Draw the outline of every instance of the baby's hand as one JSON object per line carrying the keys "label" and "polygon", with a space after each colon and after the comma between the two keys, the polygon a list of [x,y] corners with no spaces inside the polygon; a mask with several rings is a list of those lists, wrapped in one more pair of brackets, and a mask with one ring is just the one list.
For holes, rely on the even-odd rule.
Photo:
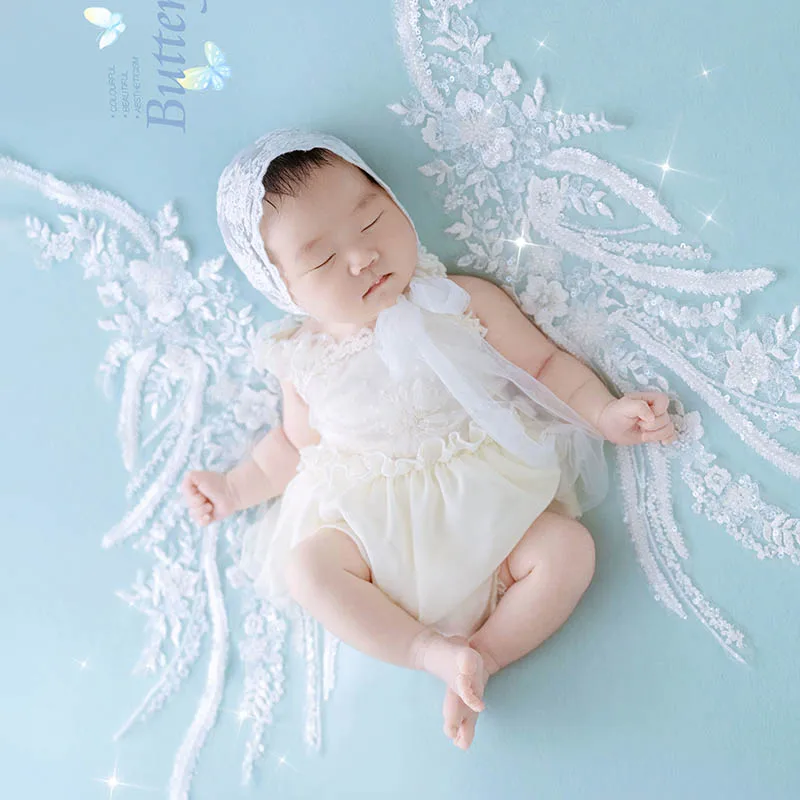
{"label": "baby's hand", "polygon": [[603,410],[598,421],[597,427],[606,439],[616,444],[629,445],[659,441],[663,444],[669,444],[675,441],[677,437],[672,421],[667,413],[669,399],[666,394],[658,392],[637,392],[627,394],[609,403]]}
{"label": "baby's hand", "polygon": [[228,516],[236,510],[233,494],[226,474],[210,471],[192,471],[187,473],[181,485],[181,489],[192,518],[199,524],[203,526],[219,521]]}

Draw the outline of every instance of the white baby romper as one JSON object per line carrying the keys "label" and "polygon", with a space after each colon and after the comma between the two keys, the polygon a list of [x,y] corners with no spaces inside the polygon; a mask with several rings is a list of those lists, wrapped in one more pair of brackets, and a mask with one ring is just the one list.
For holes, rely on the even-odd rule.
{"label": "white baby romper", "polygon": [[[575,516],[580,512],[573,489],[559,493],[560,468],[532,468],[502,447],[480,429],[427,365],[420,361],[411,375],[395,382],[374,346],[375,332],[369,327],[342,341],[300,327],[300,320],[289,316],[260,329],[256,356],[258,365],[281,379],[289,379],[308,406],[310,424],[320,435],[321,443],[301,449],[297,474],[245,535],[241,562],[259,594],[277,603],[289,600],[284,579],[285,560],[292,547],[324,526],[342,530],[353,539],[372,572],[374,584],[411,615],[447,635],[471,635],[492,612],[503,589],[497,578],[498,568],[535,519],[550,506]],[[475,337],[485,336],[486,328],[469,312],[448,318],[466,326]],[[517,414],[534,439],[532,420]]]}

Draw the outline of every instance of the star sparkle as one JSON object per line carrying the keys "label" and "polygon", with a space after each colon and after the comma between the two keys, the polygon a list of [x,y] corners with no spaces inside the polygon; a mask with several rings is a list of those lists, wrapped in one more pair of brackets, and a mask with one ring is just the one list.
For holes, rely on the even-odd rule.
{"label": "star sparkle", "polygon": [[117,756],[112,774],[108,777],[103,779],[95,778],[95,781],[105,784],[109,791],[108,800],[112,800],[116,790],[120,788],[128,788],[135,789],[151,793],[156,793],[161,791],[157,789],[124,782],[119,778],[118,769],[118,758]]}
{"label": "star sparkle", "polygon": [[566,89],[565,93],[562,98],[559,108],[556,110],[554,112],[557,117],[562,117],[565,113],[564,108],[566,104]]}
{"label": "star sparkle", "polygon": [[274,755],[277,761],[279,766],[287,766],[294,771],[299,772],[299,770],[295,766],[290,763],[286,757],[282,755],[280,756]]}
{"label": "star sparkle", "polygon": [[702,211],[693,205],[694,210],[704,218],[704,221],[698,232],[702,232],[709,223],[712,223],[721,229],[727,232],[727,230],[715,217],[717,210],[722,203],[721,199],[712,210],[711,212]]}
{"label": "star sparkle", "polygon": [[117,761],[115,764],[112,775],[104,779],[94,779],[97,781],[106,784],[109,790],[109,800],[112,800],[114,793],[117,788],[131,786],[128,784],[123,782],[119,779],[117,771],[118,767]]}
{"label": "star sparkle", "polygon": [[255,719],[255,716],[247,709],[241,707],[237,709],[222,708],[221,711],[234,717],[237,721],[238,725],[237,738],[241,735],[243,725],[249,720]]}
{"label": "star sparkle", "polygon": [[658,167],[661,171],[661,176],[656,197],[660,199],[660,195],[666,175],[672,172],[691,176],[696,178],[707,179],[705,176],[685,170],[676,168],[671,162],[671,159],[680,125],[680,119],[675,129],[668,153],[663,162],[658,163],[639,158],[639,160],[652,166]]}
{"label": "star sparkle", "polygon": [[549,50],[555,54],[554,50],[546,44],[548,38],[550,34],[548,33],[543,40],[537,40],[538,47],[536,51],[537,55],[542,48]]}
{"label": "star sparkle", "polygon": [[706,68],[704,64],[701,61],[701,71],[694,76],[694,78],[702,77],[708,79],[711,73],[715,71],[721,67],[714,67],[710,69]]}
{"label": "star sparkle", "polygon": [[557,249],[550,246],[544,245],[529,241],[524,236],[522,231],[516,239],[508,239],[504,237],[501,237],[501,241],[508,242],[515,245],[518,249],[515,270],[518,270],[522,250],[526,246],[536,247],[542,249]]}

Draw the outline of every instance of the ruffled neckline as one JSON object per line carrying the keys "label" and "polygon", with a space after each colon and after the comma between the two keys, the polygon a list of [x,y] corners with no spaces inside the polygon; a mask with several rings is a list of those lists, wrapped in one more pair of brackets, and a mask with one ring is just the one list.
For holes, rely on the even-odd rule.
{"label": "ruffled neckline", "polygon": [[[320,344],[325,350],[334,355],[342,353],[347,354],[357,352],[372,345],[375,339],[375,326],[362,328],[352,334],[338,340],[330,333],[323,331],[314,331],[301,325],[296,334],[296,339],[305,338],[311,344]],[[461,315],[457,315],[460,323],[472,328],[484,338],[488,332],[471,309]]]}
{"label": "ruffled neckline", "polygon": [[374,338],[375,334],[374,327],[364,327],[352,334],[338,340],[330,333],[323,331],[314,331],[308,328],[301,328],[298,332],[298,336],[304,336],[316,341],[321,341],[333,349],[337,349],[343,347],[348,347],[357,342],[371,342]]}
{"label": "ruffled neckline", "polygon": [[307,328],[301,327],[293,338],[302,351],[322,351],[324,358],[336,361],[366,349],[373,344],[375,336],[374,328],[367,327],[362,328],[342,339],[338,340],[328,332],[311,330]]}

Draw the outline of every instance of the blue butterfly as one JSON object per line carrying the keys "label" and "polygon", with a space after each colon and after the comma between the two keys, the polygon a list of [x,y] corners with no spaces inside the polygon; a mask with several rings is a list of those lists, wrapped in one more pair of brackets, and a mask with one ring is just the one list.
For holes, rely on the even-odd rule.
{"label": "blue butterfly", "polygon": [[90,7],[85,9],[83,13],[85,18],[91,23],[97,26],[106,29],[99,34],[97,39],[99,48],[102,49],[116,41],[120,34],[124,32],[126,26],[122,20],[122,15],[117,13],[110,12],[107,8],[101,7]]}
{"label": "blue butterfly", "polygon": [[190,68],[184,71],[184,78],[178,78],[177,82],[187,90],[206,91],[210,87],[218,91],[224,89],[225,81],[231,74],[231,69],[227,64],[223,53],[213,42],[207,41],[204,45],[204,52],[209,66]]}

